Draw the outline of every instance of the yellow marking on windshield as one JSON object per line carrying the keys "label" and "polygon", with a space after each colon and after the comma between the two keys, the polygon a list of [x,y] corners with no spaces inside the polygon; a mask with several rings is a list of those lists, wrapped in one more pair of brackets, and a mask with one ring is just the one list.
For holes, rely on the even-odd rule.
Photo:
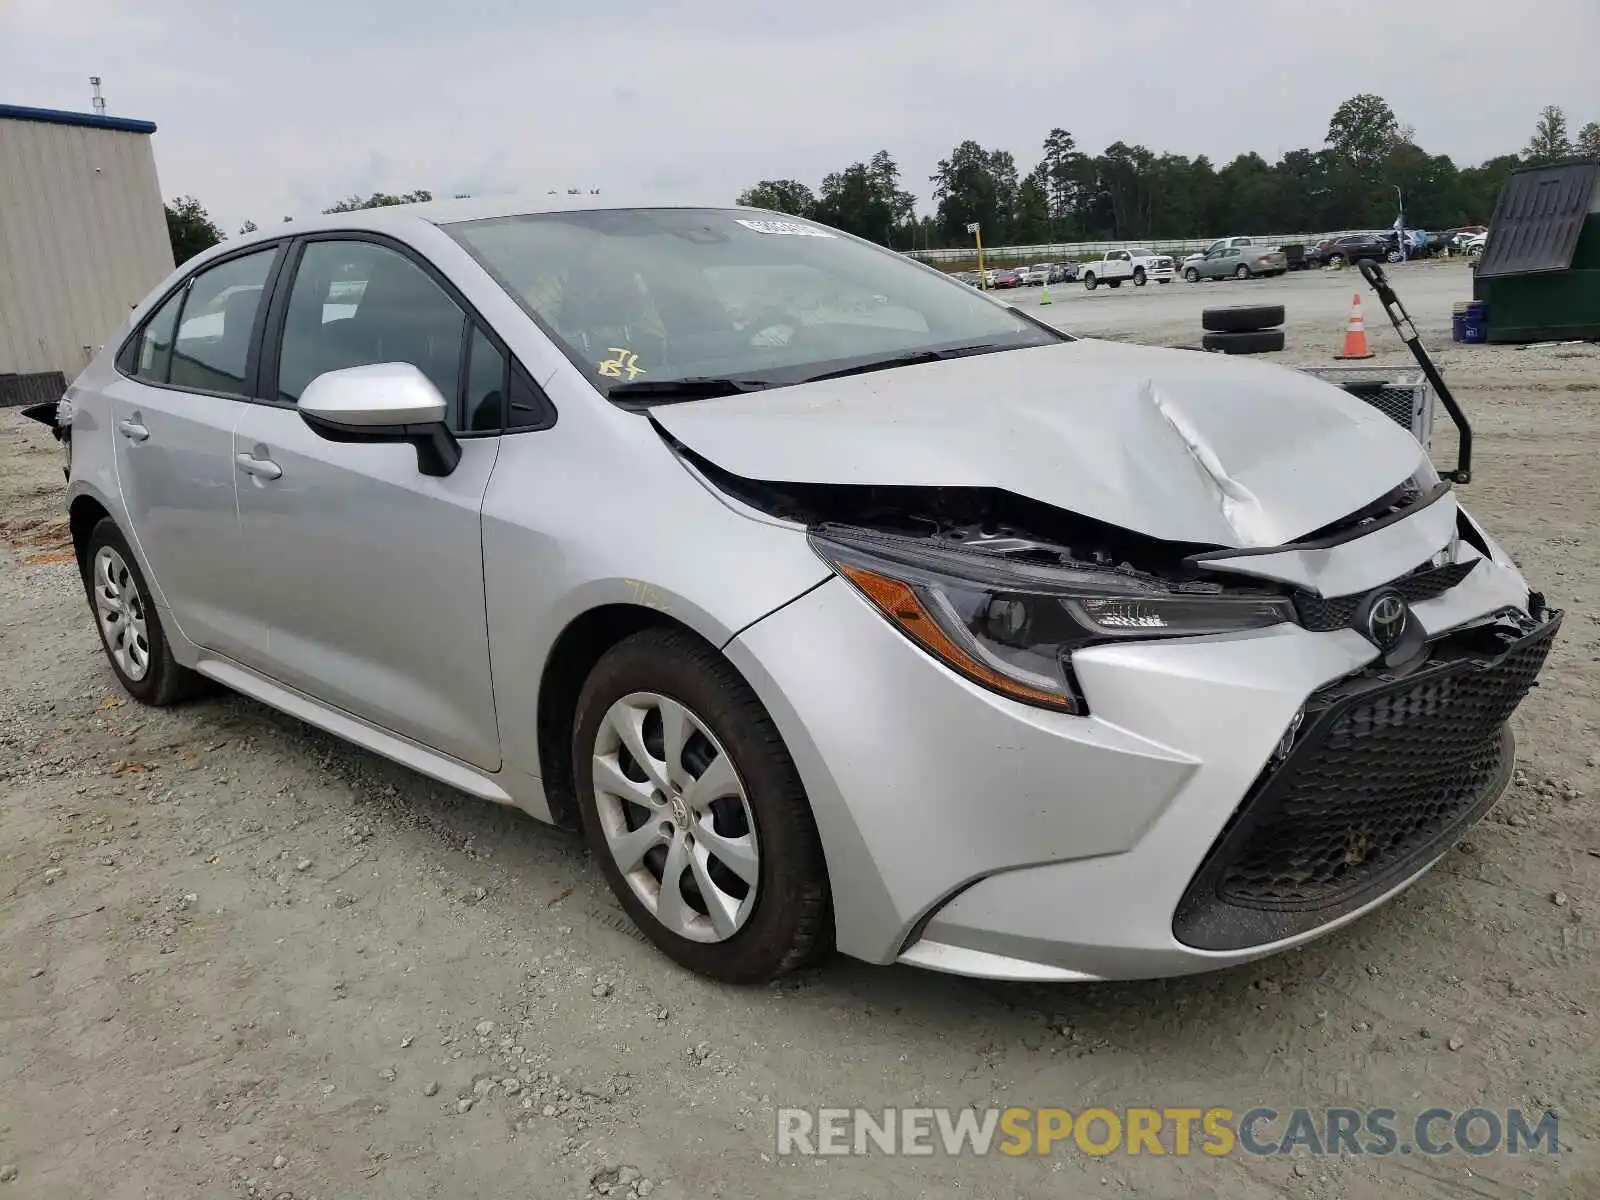
{"label": "yellow marking on windshield", "polygon": [[598,364],[598,371],[601,376],[611,378],[620,378],[625,371],[630,381],[647,371],[637,366],[637,354],[626,348],[610,347],[607,352],[617,357],[603,360]]}

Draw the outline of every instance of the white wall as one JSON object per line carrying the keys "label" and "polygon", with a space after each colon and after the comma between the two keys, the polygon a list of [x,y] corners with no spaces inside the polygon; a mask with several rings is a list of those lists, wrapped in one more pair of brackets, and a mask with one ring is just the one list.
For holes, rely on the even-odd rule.
{"label": "white wall", "polygon": [[71,380],[94,353],[120,329],[132,308],[172,269],[173,263],[151,142],[148,134],[0,118],[0,373],[62,371]]}

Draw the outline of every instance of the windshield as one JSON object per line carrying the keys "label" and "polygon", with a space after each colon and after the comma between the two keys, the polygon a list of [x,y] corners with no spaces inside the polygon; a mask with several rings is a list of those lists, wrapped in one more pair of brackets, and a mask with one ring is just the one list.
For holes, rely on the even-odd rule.
{"label": "windshield", "polygon": [[736,380],[747,388],[793,383],[880,360],[887,366],[911,356],[966,349],[988,352],[1071,340],[903,256],[804,220],[745,210],[693,209],[618,209],[523,215],[449,224],[443,229],[477,259],[544,329],[603,394],[628,384],[666,385],[677,381]]}

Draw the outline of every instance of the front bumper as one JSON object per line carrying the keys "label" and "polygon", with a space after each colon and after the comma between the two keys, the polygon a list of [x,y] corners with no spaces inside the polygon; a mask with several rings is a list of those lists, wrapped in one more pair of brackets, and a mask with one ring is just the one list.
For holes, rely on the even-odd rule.
{"label": "front bumper", "polygon": [[[1499,749],[1485,755],[1469,801],[1444,806],[1431,826],[1413,828],[1398,852],[1378,856],[1359,836],[1350,850],[1329,831],[1323,851],[1382,857],[1382,869],[1325,905],[1303,904],[1290,919],[1258,920],[1234,881],[1209,908],[1210,867],[1241,858],[1240,828],[1283,832],[1268,818],[1305,819],[1289,805],[1251,809],[1276,774],[1266,770],[1290,725],[1305,712],[1302,734],[1282,772],[1331,735],[1317,717],[1331,687],[1360,676],[1376,657],[1376,649],[1352,629],[1317,633],[1289,624],[1251,635],[1098,646],[1073,657],[1092,715],[1082,719],[1017,704],[957,677],[901,636],[843,581],[830,581],[749,629],[726,648],[776,720],[807,788],[827,856],[841,951],[875,962],[901,961],[970,975],[1037,980],[1132,978],[1179,974],[1243,962],[1315,938],[1379,905],[1426,871],[1459,832],[1498,798],[1510,768],[1509,750],[1498,741],[1505,715],[1487,712]],[[1527,602],[1527,588],[1514,566],[1484,558],[1462,586],[1413,608],[1430,637]],[[1405,702],[1384,709],[1399,740],[1389,750],[1407,753]]]}

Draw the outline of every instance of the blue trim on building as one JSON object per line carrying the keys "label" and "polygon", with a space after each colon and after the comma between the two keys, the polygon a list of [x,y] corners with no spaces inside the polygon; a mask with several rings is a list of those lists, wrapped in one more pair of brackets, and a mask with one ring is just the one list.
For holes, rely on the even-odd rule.
{"label": "blue trim on building", "polygon": [[76,112],[0,104],[0,118],[52,124],[84,127],[153,135],[158,127],[152,122],[140,120]]}

